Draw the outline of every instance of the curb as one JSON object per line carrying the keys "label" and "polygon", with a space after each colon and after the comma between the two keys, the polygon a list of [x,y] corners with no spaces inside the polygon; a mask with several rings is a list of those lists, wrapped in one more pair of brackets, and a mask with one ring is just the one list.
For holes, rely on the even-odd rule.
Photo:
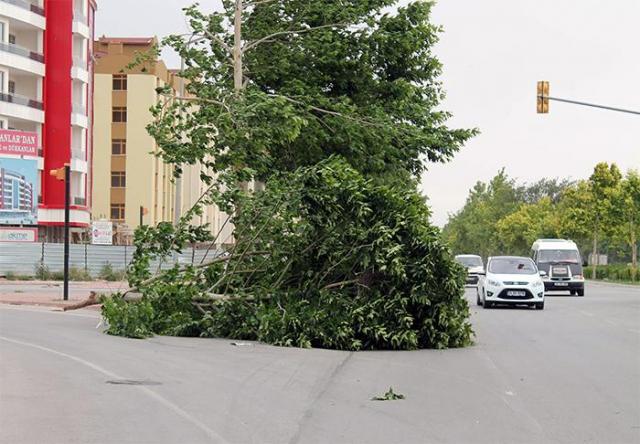
{"label": "curb", "polygon": [[628,284],[616,282],[611,282],[607,281],[599,280],[586,279],[585,281],[591,284],[607,286],[614,286],[626,288],[633,288],[640,289],[640,285],[634,284]]}

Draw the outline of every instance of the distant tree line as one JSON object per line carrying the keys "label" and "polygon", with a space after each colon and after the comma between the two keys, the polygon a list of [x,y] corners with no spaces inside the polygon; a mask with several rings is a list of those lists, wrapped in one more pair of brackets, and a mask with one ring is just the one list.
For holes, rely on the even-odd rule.
{"label": "distant tree line", "polygon": [[595,167],[592,175],[586,180],[546,179],[530,184],[519,184],[502,169],[488,183],[478,182],[471,190],[463,208],[451,216],[442,233],[454,252],[476,254],[485,257],[500,254],[527,255],[533,242],[539,238],[566,238],[574,240],[578,244],[585,260],[592,251],[598,254],[608,254],[610,262],[631,263],[635,274],[637,268],[638,242],[640,238],[640,175],[637,170],[631,170],[623,175],[616,164],[599,163]]}

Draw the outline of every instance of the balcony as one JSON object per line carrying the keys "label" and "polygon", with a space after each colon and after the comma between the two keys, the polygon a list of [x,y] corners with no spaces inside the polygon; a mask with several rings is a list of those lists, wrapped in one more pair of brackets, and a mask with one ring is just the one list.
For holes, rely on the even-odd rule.
{"label": "balcony", "polygon": [[84,83],[89,83],[89,78],[88,63],[83,57],[77,56],[73,56],[73,63],[71,72],[72,78],[80,81]]}
{"label": "balcony", "polygon": [[12,103],[25,106],[43,111],[44,107],[43,103],[26,97],[15,94],[4,93],[0,93],[0,101],[8,103]]}
{"label": "balcony", "polygon": [[17,55],[24,57],[30,58],[32,60],[42,63],[44,63],[44,55],[38,53],[14,44],[0,42],[0,51],[8,52]]}
{"label": "balcony", "polygon": [[79,56],[74,56],[73,59],[73,66],[86,70],[87,68],[88,63],[85,57]]}
{"label": "balcony", "polygon": [[72,147],[71,150],[72,157],[73,159],[77,159],[85,161],[87,156],[86,155],[86,151],[79,147]]}
{"label": "balcony", "polygon": [[73,112],[78,114],[85,115],[86,115],[87,111],[87,109],[85,105],[80,103],[73,103],[72,108]]}
{"label": "balcony", "polygon": [[86,15],[82,12],[74,9],[74,13],[72,29],[73,33],[80,35],[88,40],[90,37],[90,30],[88,24],[88,19]]}
{"label": "balcony", "polygon": [[75,21],[77,21],[86,24],[88,20],[88,19],[86,15],[83,11],[76,9],[74,9],[73,16]]}
{"label": "balcony", "polygon": [[27,120],[39,123],[44,123],[44,107],[42,102],[15,94],[5,93],[0,93],[0,114],[17,119]]}
{"label": "balcony", "polygon": [[37,14],[44,17],[45,13],[44,9],[30,2],[23,0],[0,0],[2,2],[10,4],[26,10]]}
{"label": "balcony", "polygon": [[0,42],[0,64],[6,66],[13,68],[13,69],[41,77],[45,75],[44,56],[39,53],[17,45],[4,42]]}

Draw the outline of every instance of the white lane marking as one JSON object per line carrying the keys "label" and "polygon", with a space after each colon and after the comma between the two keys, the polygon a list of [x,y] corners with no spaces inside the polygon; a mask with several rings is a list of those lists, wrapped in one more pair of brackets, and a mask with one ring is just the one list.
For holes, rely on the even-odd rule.
{"label": "white lane marking", "polygon": [[95,319],[99,319],[102,317],[99,314],[93,315],[77,313],[71,313],[65,312],[61,310],[57,310],[53,308],[35,308],[35,306],[30,306],[30,308],[21,308],[24,306],[12,305],[6,305],[0,304],[0,310],[15,311],[21,311],[38,313],[60,315],[78,317],[88,318]]}
{"label": "white lane marking", "polygon": [[[145,386],[134,386],[136,388],[163,405],[187,421],[194,425],[206,434],[213,442],[228,443],[225,439],[212,430],[175,404],[160,395],[152,390]],[[96,364],[78,357],[46,347],[31,343],[0,336],[0,340],[33,348],[50,353],[66,358],[92,369],[112,379],[126,379]]]}
{"label": "white lane marking", "polygon": [[586,316],[590,317],[594,317],[595,315],[595,314],[581,310],[579,310],[580,313]]}

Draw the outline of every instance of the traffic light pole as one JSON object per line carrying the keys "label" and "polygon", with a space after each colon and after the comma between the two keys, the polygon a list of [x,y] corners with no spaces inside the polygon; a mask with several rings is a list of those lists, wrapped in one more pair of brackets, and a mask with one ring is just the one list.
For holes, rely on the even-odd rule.
{"label": "traffic light pole", "polygon": [[69,246],[70,238],[69,240],[70,210],[70,204],[71,174],[69,165],[65,165],[65,198],[64,243],[64,273],[63,294],[63,298],[66,302],[69,298]]}
{"label": "traffic light pole", "polygon": [[546,97],[542,96],[542,98],[545,98],[551,101],[554,101],[567,103],[585,106],[597,108],[626,113],[640,115],[640,111],[636,111],[607,106],[578,101],[547,96]]}

